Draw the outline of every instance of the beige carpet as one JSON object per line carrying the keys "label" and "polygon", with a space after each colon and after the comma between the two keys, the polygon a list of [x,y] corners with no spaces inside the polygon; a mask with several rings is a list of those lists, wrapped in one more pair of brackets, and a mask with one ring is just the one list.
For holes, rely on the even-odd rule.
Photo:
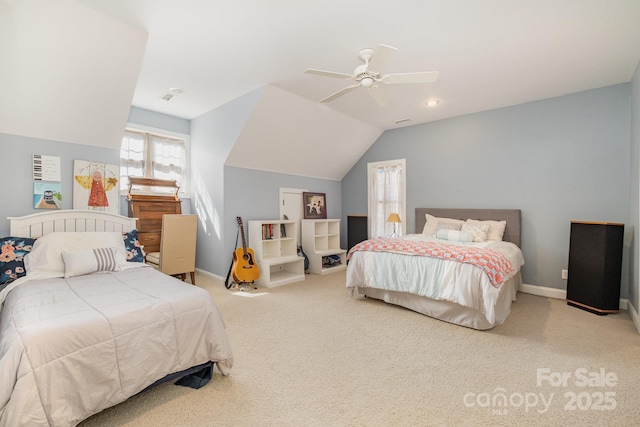
{"label": "beige carpet", "polygon": [[[640,338],[626,312],[602,317],[568,306],[562,301],[520,294],[505,325],[483,332],[456,326],[375,300],[350,298],[344,286],[344,271],[323,276],[308,275],[306,281],[274,289],[261,288],[239,294],[225,289],[222,283],[200,274],[198,285],[210,291],[224,315],[236,362],[230,376],[224,378],[217,371],[214,380],[198,391],[167,383],[82,422],[82,427],[107,426],[508,426],[527,425],[536,426],[640,426]],[[547,379],[538,384],[538,376],[553,380],[567,378],[554,386]],[[599,380],[603,369],[606,381]]]}

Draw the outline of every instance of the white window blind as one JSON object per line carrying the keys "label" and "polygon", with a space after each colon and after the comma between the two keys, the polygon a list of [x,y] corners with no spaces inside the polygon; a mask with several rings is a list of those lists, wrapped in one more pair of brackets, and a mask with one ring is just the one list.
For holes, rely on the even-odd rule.
{"label": "white window blind", "polygon": [[[125,192],[128,188],[128,176],[173,180],[177,181],[183,194],[187,192],[186,186],[188,182],[186,174],[187,170],[186,165],[186,143],[184,139],[176,138],[145,132],[126,129],[123,139],[120,157],[120,176],[121,190]],[[162,189],[154,189],[155,192]]]}
{"label": "white window blind", "polygon": [[398,213],[402,222],[396,225],[396,233],[400,236],[404,234],[406,217],[406,207],[405,198],[406,186],[405,182],[406,168],[405,159],[368,163],[368,200],[369,234],[370,238],[387,237],[391,236],[394,231],[394,223],[388,223],[387,219],[391,213]]}

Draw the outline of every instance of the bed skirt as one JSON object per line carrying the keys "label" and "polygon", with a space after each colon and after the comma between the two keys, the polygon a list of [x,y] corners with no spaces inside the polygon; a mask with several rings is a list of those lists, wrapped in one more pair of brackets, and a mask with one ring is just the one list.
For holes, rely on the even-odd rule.
{"label": "bed skirt", "polygon": [[385,301],[391,304],[398,305],[428,316],[454,324],[480,330],[490,329],[503,323],[511,312],[511,302],[516,300],[516,293],[522,282],[520,271],[503,285],[495,307],[495,322],[489,322],[483,313],[478,310],[462,306],[449,301],[437,300],[407,293],[373,288],[358,287],[358,293],[363,296]]}

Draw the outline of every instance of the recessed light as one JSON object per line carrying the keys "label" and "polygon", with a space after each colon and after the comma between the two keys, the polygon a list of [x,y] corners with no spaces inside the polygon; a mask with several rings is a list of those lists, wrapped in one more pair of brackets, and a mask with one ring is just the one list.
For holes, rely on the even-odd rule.
{"label": "recessed light", "polygon": [[172,87],[168,89],[170,90],[169,91],[175,94],[179,94],[183,93],[183,89],[182,89],[178,87]]}
{"label": "recessed light", "polygon": [[430,99],[425,102],[425,104],[426,106],[431,107],[437,106],[440,102],[440,100],[438,99]]}

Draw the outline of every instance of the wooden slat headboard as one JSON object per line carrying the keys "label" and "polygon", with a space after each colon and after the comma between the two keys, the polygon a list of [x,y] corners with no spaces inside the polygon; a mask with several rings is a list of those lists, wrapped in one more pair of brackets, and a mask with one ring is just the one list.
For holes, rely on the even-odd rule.
{"label": "wooden slat headboard", "polygon": [[494,220],[498,221],[505,220],[507,224],[504,233],[503,240],[511,242],[515,244],[519,247],[521,246],[521,210],[517,209],[472,209],[450,208],[415,208],[416,233],[421,233],[426,222],[425,214],[427,213],[436,217],[441,217],[464,220],[468,219],[483,220]]}

